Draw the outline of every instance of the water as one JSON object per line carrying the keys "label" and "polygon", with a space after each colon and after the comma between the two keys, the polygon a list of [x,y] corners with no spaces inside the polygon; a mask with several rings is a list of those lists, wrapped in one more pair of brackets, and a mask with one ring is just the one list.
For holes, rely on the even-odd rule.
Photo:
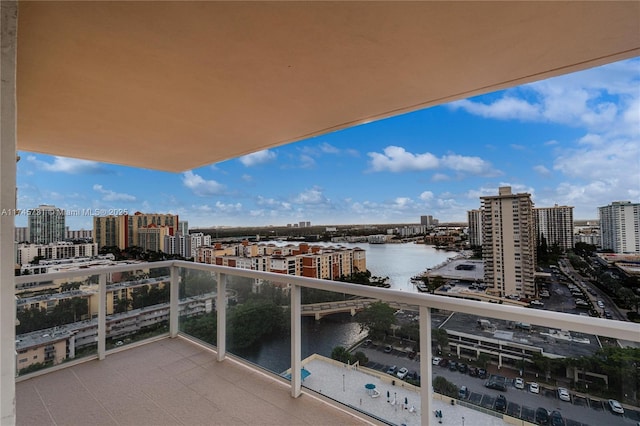
{"label": "water", "polygon": [[[403,291],[417,292],[414,285],[410,282],[410,278],[457,255],[457,253],[437,250],[432,246],[411,243],[395,244],[343,243],[338,244],[318,243],[320,245],[339,245],[349,248],[359,247],[367,251],[367,268],[374,276],[388,277],[391,288]],[[325,317],[319,322],[310,317],[302,317],[302,355],[303,359],[311,354],[316,353],[329,357],[335,346],[349,347],[366,336],[360,330],[360,325],[354,322],[349,314],[341,314]],[[290,340],[288,336],[283,338],[264,342],[259,347],[250,352],[241,354],[243,358],[277,373],[281,373],[290,367]],[[273,242],[277,244],[289,244],[284,242]]]}

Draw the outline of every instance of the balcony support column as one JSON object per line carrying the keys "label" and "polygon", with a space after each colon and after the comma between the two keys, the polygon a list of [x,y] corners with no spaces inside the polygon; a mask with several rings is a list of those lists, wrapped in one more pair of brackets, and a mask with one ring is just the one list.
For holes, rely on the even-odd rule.
{"label": "balcony support column", "polygon": [[302,364],[301,355],[301,287],[297,285],[292,285],[290,289],[291,303],[291,397],[296,398],[301,395],[301,386],[302,382],[301,375]]}
{"label": "balcony support column", "polygon": [[169,331],[172,338],[176,337],[179,331],[179,267],[171,265],[170,270],[170,310]]}
{"label": "balcony support column", "polygon": [[421,305],[419,309],[420,361],[420,366],[421,388],[420,396],[421,400],[421,425],[428,426],[431,418],[431,412],[433,392],[432,385],[432,372],[433,368],[432,359],[432,325],[430,308]]}
{"label": "balcony support column", "polygon": [[16,367],[15,336],[16,318],[16,307],[14,273],[15,262],[14,235],[17,191],[16,186],[16,154],[16,63],[17,41],[17,23],[18,5],[16,1],[0,1],[0,38],[1,42],[0,75],[1,79],[0,98],[0,243],[0,342],[0,382],[0,425],[12,425],[16,423],[15,387]]}
{"label": "balcony support column", "polygon": [[98,337],[97,335],[98,343],[98,359],[103,360],[106,355],[106,280],[106,274],[103,273],[99,275],[98,307]]}
{"label": "balcony support column", "polygon": [[226,276],[220,273],[216,273],[217,281],[216,309],[217,313],[217,361],[223,361],[226,356],[226,280]]}

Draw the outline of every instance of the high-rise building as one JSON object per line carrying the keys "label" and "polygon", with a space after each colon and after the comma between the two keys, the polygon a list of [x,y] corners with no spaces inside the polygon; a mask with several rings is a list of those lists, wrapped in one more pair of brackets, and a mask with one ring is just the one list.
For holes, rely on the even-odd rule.
{"label": "high-rise building", "polygon": [[536,236],[536,240],[539,244],[543,236],[549,249],[556,243],[563,251],[571,250],[574,246],[573,213],[573,207],[565,206],[558,206],[557,204],[553,207],[534,208]]}
{"label": "high-rise building", "polygon": [[116,246],[120,248],[120,243],[119,239],[121,222],[118,216],[93,216],[93,237],[99,248]]}
{"label": "high-rise building", "polygon": [[478,247],[482,246],[482,211],[478,209],[467,211],[468,219],[468,227],[469,242],[470,246],[474,247]]}
{"label": "high-rise building", "polygon": [[439,222],[435,219],[434,219],[432,215],[422,215],[424,216],[420,216],[420,224],[429,227],[433,227]]}
{"label": "high-rise building", "polygon": [[484,282],[496,294],[503,296],[517,295],[521,297],[535,297],[536,292],[534,279],[536,262],[536,245],[533,212],[533,205],[530,194],[526,193],[512,194],[511,187],[499,187],[499,195],[481,197],[482,207],[482,230],[484,273]]}
{"label": "high-rise building", "polygon": [[29,235],[28,232],[28,227],[15,227],[15,232],[14,230],[15,236],[15,242],[21,243],[29,241],[28,240]]}
{"label": "high-rise building", "polygon": [[[197,252],[198,247],[205,246],[211,246],[211,236],[200,232],[201,233],[195,233],[190,235],[191,243],[191,252],[190,257],[196,258]],[[184,257],[189,257],[188,255]]]}
{"label": "high-rise building", "polygon": [[606,206],[598,208],[600,217],[601,243],[602,249],[607,250],[611,250],[615,253],[640,253],[640,203],[632,203],[629,201],[618,201]]}
{"label": "high-rise building", "polygon": [[179,221],[178,226],[178,233],[179,233],[184,236],[188,236],[189,234],[189,230],[188,221]]}
{"label": "high-rise building", "polygon": [[165,252],[165,237],[170,235],[170,227],[163,225],[159,226],[153,223],[147,226],[143,226],[137,229],[137,236],[138,242],[137,246],[141,247],[144,251]]}
{"label": "high-rise building", "polygon": [[139,235],[139,230],[150,225],[165,226],[169,228],[169,235],[174,235],[178,230],[178,226],[179,220],[177,215],[153,213],[149,214],[137,212],[132,215],[106,216],[94,216],[94,238],[99,247],[110,246],[117,246],[121,249],[133,246],[140,246]]}
{"label": "high-rise building", "polygon": [[52,205],[40,205],[39,207],[28,211],[28,239],[31,244],[47,244],[65,240],[65,211]]}

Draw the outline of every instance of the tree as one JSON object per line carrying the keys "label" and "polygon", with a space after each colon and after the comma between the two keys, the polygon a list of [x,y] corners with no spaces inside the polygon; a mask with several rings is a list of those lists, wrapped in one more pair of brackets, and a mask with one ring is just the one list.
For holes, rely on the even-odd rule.
{"label": "tree", "polygon": [[229,326],[228,339],[232,348],[241,349],[252,347],[261,342],[261,338],[286,330],[285,322],[290,324],[284,310],[280,307],[269,301],[249,301],[241,305],[238,305],[231,310],[229,317]]}
{"label": "tree", "polygon": [[353,356],[352,361],[353,363],[358,362],[359,365],[366,365],[369,361],[368,357],[366,356],[364,352],[358,351]]}
{"label": "tree", "polygon": [[352,356],[346,348],[342,346],[338,346],[334,347],[331,354],[331,358],[346,364],[350,364],[352,361]]}
{"label": "tree", "polygon": [[455,398],[458,394],[458,388],[454,383],[450,382],[445,378],[441,376],[436,376],[432,381],[434,391],[447,396]]}
{"label": "tree", "polygon": [[477,362],[480,367],[484,369],[486,369],[491,359],[490,356],[486,353],[483,352],[478,355]]}
{"label": "tree", "polygon": [[432,335],[438,346],[439,351],[447,351],[449,346],[448,334],[446,330],[441,328],[432,329]]}
{"label": "tree", "polygon": [[372,303],[366,308],[358,314],[357,319],[362,331],[366,330],[373,339],[384,339],[392,325],[396,324],[395,309],[387,304],[379,301],[377,301]]}

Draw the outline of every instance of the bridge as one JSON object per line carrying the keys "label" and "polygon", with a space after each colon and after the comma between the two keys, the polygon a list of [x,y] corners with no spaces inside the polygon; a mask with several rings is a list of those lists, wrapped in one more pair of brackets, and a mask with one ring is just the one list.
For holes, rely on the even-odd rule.
{"label": "bridge", "polygon": [[[378,301],[378,299],[366,298],[354,299],[344,301],[326,302],[302,305],[301,308],[301,315],[306,316],[314,316],[316,320],[318,320],[327,315],[338,313],[349,313],[353,316],[367,307],[372,303]],[[418,307],[414,305],[410,305],[405,303],[389,302],[384,302],[389,305],[398,309],[405,309],[418,311]]]}

